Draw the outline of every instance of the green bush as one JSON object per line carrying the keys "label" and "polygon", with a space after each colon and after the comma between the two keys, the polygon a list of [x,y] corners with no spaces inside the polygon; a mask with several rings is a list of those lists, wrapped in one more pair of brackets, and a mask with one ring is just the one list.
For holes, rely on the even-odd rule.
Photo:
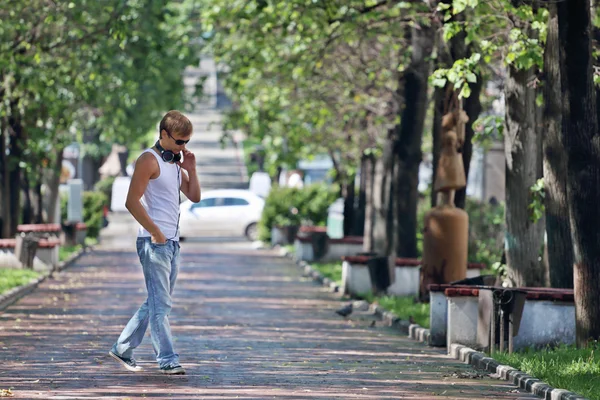
{"label": "green bush", "polygon": [[486,203],[481,203],[467,198],[466,206],[466,210],[469,216],[469,249],[468,258],[470,262],[484,263],[489,268],[501,262],[504,245],[505,225],[503,204],[494,205]]}
{"label": "green bush", "polygon": [[104,206],[108,204],[107,196],[101,192],[93,192],[89,191],[84,193],[83,200],[84,209],[83,214],[84,221],[87,226],[87,237],[96,238],[99,236],[100,231],[103,227],[104,218],[103,217]]}
{"label": "green bush", "polygon": [[100,192],[104,193],[107,198],[107,203],[110,207],[112,196],[112,186],[114,182],[116,177],[111,176],[103,179],[97,182],[94,187],[94,191],[96,192]]}
{"label": "green bush", "polygon": [[[84,191],[83,195],[83,221],[87,226],[87,237],[93,238],[97,238],[103,226],[103,206],[108,204],[107,196],[101,192]],[[62,221],[67,221],[67,205],[68,197],[64,194],[61,198],[61,215]]]}
{"label": "green bush", "polygon": [[296,188],[273,186],[266,199],[265,204],[259,224],[259,238],[263,241],[270,241],[271,237],[271,228],[276,225],[281,226],[299,225],[302,224],[320,226],[324,226],[327,220],[327,211],[329,206],[337,199],[339,191],[335,185],[317,184],[312,184],[300,189]]}

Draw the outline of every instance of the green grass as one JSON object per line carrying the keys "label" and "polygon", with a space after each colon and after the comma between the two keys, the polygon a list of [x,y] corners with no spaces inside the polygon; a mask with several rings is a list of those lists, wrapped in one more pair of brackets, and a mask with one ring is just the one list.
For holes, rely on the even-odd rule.
{"label": "green grass", "polygon": [[414,297],[409,296],[405,297],[389,296],[374,296],[370,294],[363,296],[367,301],[378,304],[385,309],[403,320],[408,320],[412,319],[413,322],[425,328],[430,328],[430,303],[420,303],[416,302]]}
{"label": "green grass", "polygon": [[319,272],[324,276],[335,282],[339,285],[341,284],[342,272],[342,264],[337,262],[333,262],[331,263],[310,263],[311,267]]}
{"label": "green grass", "polygon": [[27,284],[31,280],[40,276],[40,273],[30,270],[20,269],[0,268],[0,294],[4,293],[13,288]]}
{"label": "green grass", "polygon": [[493,357],[501,363],[516,368],[541,380],[556,388],[569,390],[591,399],[600,399],[600,343],[597,342],[586,349],[577,349],[573,346],[562,346],[555,349],[537,350],[529,350],[525,352],[509,354],[503,353],[494,353]]}
{"label": "green grass", "polygon": [[[430,307],[429,303],[417,303],[413,297],[379,296],[375,296],[371,294],[359,296],[371,303],[376,303],[388,311],[391,312],[403,320],[408,320],[411,318],[416,323],[425,328],[429,328]],[[341,285],[342,271],[342,264],[337,262],[330,263],[311,263],[311,267],[319,272],[324,276]]]}
{"label": "green grass", "polygon": [[61,246],[59,249],[59,261],[64,261],[68,259],[71,256],[80,250],[81,250],[82,246],[80,245],[76,245],[74,246]]}
{"label": "green grass", "polygon": [[[79,245],[73,246],[61,246],[59,249],[59,261],[64,261],[77,252],[81,250],[83,246]],[[85,237],[85,246],[92,246],[98,243],[98,239],[89,237]]]}

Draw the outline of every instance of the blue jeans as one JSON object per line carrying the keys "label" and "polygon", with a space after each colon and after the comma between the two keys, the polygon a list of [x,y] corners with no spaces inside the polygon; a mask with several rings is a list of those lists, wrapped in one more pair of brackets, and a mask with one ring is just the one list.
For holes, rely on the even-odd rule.
{"label": "blue jeans", "polygon": [[174,352],[170,325],[168,319],[172,306],[171,296],[173,292],[179,268],[180,256],[180,249],[179,242],[169,240],[166,244],[153,244],[149,238],[138,238],[136,243],[138,256],[142,265],[148,296],[146,300],[127,324],[117,341],[112,347],[112,351],[123,358],[131,358],[136,347],[140,345],[144,336],[149,323],[153,347],[160,368],[179,365],[179,355]]}

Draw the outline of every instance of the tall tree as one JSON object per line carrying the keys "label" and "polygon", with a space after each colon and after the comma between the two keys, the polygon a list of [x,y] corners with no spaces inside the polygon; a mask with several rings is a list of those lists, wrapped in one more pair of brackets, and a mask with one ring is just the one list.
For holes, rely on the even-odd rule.
{"label": "tall tree", "polygon": [[559,46],[558,18],[556,4],[548,3],[549,14],[546,43],[544,54],[544,116],[543,157],[545,200],[545,209],[549,274],[549,282],[551,287],[562,288],[573,288],[573,247],[572,243],[567,200],[567,162],[561,138],[563,137],[562,108],[563,101],[561,88],[560,67],[561,60]]}
{"label": "tall tree", "polygon": [[[506,165],[506,258],[508,269],[508,279],[516,286],[545,286],[545,271],[540,259],[544,228],[542,221],[535,221],[530,210],[532,199],[530,188],[534,186],[540,177],[539,173],[542,160],[538,158],[538,142],[536,91],[534,84],[536,77],[534,61],[521,60],[509,65],[505,88],[506,128],[504,132]],[[530,22],[510,13],[511,18],[516,28],[527,37],[533,37],[533,31],[530,26]]]}
{"label": "tall tree", "polygon": [[411,61],[404,74],[405,101],[400,124],[394,133],[392,146],[394,157],[394,178],[393,187],[395,220],[397,224],[395,244],[395,254],[400,257],[417,257],[417,230],[418,174],[422,156],[421,150],[423,131],[428,103],[428,81],[431,70],[431,62],[430,57],[434,48],[435,34],[431,21],[423,21],[411,30]]}
{"label": "tall tree", "polygon": [[592,28],[589,0],[573,0],[557,4],[560,51],[563,62],[560,69],[563,112],[562,142],[567,154],[567,196],[574,250],[574,282],[577,328],[577,344],[584,347],[591,340],[600,340],[600,258],[600,232],[596,224],[600,219],[600,209],[597,204],[600,199],[600,143],[592,65],[593,59],[591,38]]}

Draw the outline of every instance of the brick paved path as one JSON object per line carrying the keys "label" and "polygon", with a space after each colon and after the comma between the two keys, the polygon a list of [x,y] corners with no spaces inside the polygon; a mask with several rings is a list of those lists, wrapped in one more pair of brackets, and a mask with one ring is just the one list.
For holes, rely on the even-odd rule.
{"label": "brick paved path", "polygon": [[443,351],[428,348],[379,326],[371,327],[366,320],[347,321],[332,312],[342,304],[334,296],[312,282],[301,279],[298,269],[288,260],[242,246],[221,248],[221,254],[203,244],[183,244],[184,256],[175,297],[171,322],[176,338],[176,347],[188,372],[186,376],[166,377],[158,373],[148,336],[135,354],[147,371],[137,374],[124,371],[106,353],[128,319],[146,297],[141,273],[134,251],[98,250],[85,256],[55,279],[44,282],[37,291],[0,313],[0,389],[12,388],[15,398],[76,399],[116,398],[191,399],[229,398],[256,399],[282,398],[287,399],[341,398],[374,399],[410,398],[421,399],[522,399],[535,397],[519,393],[507,382],[488,379],[460,379],[454,373],[472,371],[470,367],[446,358]]}

